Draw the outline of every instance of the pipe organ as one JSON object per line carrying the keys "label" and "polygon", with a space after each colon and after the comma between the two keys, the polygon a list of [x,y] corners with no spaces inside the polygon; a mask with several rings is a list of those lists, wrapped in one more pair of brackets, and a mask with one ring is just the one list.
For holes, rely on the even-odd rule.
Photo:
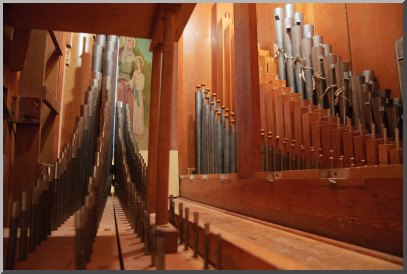
{"label": "pipe organ", "polygon": [[195,108],[196,158],[197,165],[196,170],[196,174],[206,174],[233,173],[237,171],[236,158],[236,140],[235,113],[225,106],[221,105],[221,101],[216,99],[216,93],[210,93],[210,88],[205,88],[205,84],[196,86],[195,101]]}
{"label": "pipe organ", "polygon": [[[50,32],[48,23],[64,30],[98,31],[94,38],[91,55],[83,51],[81,60],[90,62],[91,75],[70,140],[52,164],[40,164],[34,186],[17,181],[20,185],[7,194],[23,189],[18,197],[11,195],[4,228],[4,269],[17,269],[33,267],[80,269],[352,269],[401,269],[403,265],[403,77],[403,40],[395,30],[391,40],[393,68],[385,59],[387,75],[373,62],[364,68],[350,43],[355,20],[351,5],[318,4],[241,4],[201,3],[197,4],[128,4],[89,5],[89,10],[79,9],[80,5],[66,4],[57,19],[53,13],[59,5],[6,5],[7,23],[15,32],[5,56],[18,56],[6,70],[7,80],[18,84],[19,76],[15,69],[24,65],[24,47],[30,40],[30,29],[47,29],[40,37],[52,39],[55,50],[53,55],[44,41],[44,62],[51,64],[56,55],[61,56],[60,67],[70,66],[69,56],[65,59],[65,46],[57,38],[58,30]],[[138,100],[148,99],[151,106],[143,105],[144,127],[149,130],[147,139],[135,133],[131,103],[118,101],[117,92],[119,51],[131,70],[125,93],[137,92]],[[24,104],[44,102],[59,114],[59,95],[48,91],[45,84],[64,76],[63,70],[54,80],[46,68],[40,76],[46,95],[29,99],[26,93],[19,107],[29,117]],[[320,23],[321,18],[331,18],[334,13],[335,23],[346,29],[349,41],[334,40]],[[32,142],[42,148],[44,140],[50,140],[46,126],[52,119],[42,117],[41,111],[35,122],[24,121],[24,127],[34,123],[41,135]],[[129,15],[129,9],[140,18],[132,30],[117,17]],[[133,88],[133,73],[140,73],[143,81],[151,78],[151,82]],[[8,129],[22,121],[13,122],[13,107],[8,108],[6,99]],[[118,47],[120,36],[132,37],[137,34],[137,40],[127,39],[126,50]],[[148,46],[154,55],[151,64],[141,56]],[[70,116],[70,104],[61,100],[61,113]],[[367,22],[382,16],[367,10]],[[372,50],[365,36],[356,41]],[[349,55],[337,50],[347,42]],[[45,253],[56,258],[39,262]],[[112,23],[105,23],[113,7]],[[40,158],[37,151],[31,160],[38,163]],[[24,15],[32,9],[35,20]],[[379,6],[387,12],[394,6]],[[393,81],[402,92],[398,96]],[[384,48],[379,40],[376,51]],[[22,82],[27,86],[27,73]],[[107,32],[100,32],[102,24]],[[147,152],[144,142],[149,141]]]}

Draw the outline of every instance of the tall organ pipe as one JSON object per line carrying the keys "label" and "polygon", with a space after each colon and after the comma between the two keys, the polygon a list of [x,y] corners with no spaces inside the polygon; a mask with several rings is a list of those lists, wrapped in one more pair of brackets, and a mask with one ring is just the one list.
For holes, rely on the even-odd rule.
{"label": "tall organ pipe", "polygon": [[293,18],[291,17],[285,17],[284,20],[284,49],[288,59],[285,64],[287,73],[287,82],[288,86],[293,88],[293,90],[296,90],[295,85],[295,81],[294,68],[292,64],[293,55],[292,36]]}
{"label": "tall organ pipe", "polygon": [[291,34],[293,49],[293,55],[294,59],[292,61],[294,62],[295,80],[295,92],[302,94],[302,98],[307,98],[304,89],[304,84],[303,80],[301,76],[301,62],[302,58],[301,45],[301,40],[303,36],[303,14],[299,12],[294,12],[294,24],[291,29]]}
{"label": "tall organ pipe", "polygon": [[201,115],[202,109],[202,100],[203,102],[202,95],[202,90],[200,90],[200,86],[196,86],[197,90],[195,96],[195,121],[196,151],[196,170],[197,174],[201,174],[202,170],[201,169],[201,137],[202,119]]}
{"label": "tall organ pipe", "polygon": [[232,173],[236,173],[237,171],[237,156],[236,137],[236,130],[235,125],[234,114],[232,111],[231,115],[232,115],[230,122],[230,172]]}
{"label": "tall organ pipe", "polygon": [[277,46],[276,50],[277,50],[276,54],[278,55],[278,69],[279,79],[286,80],[285,61],[285,57],[282,51],[283,49],[284,51],[284,33],[283,24],[284,14],[285,16],[284,8],[278,8],[274,9],[274,18],[276,46]]}

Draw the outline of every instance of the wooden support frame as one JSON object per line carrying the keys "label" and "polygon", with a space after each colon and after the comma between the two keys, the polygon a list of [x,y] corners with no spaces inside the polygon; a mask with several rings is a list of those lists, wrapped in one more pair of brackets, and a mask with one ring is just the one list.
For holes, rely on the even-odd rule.
{"label": "wooden support frame", "polygon": [[175,31],[175,13],[174,9],[168,8],[165,11],[163,35],[164,34],[162,70],[162,81],[160,99],[159,126],[157,158],[159,170],[157,174],[156,205],[156,225],[164,225],[168,223],[168,204],[169,182],[169,157],[171,141],[172,119],[171,120],[172,108],[172,97],[176,95],[175,91],[173,89],[173,71],[174,53]]}
{"label": "wooden support frame", "polygon": [[[325,170],[287,171],[271,173],[254,173],[255,179],[240,179],[235,176],[210,176],[206,178],[202,176],[196,176],[192,179],[186,175],[180,179],[181,197],[187,199],[234,212],[247,216],[330,238],[399,256],[403,255],[402,208],[403,199],[402,192],[402,165]],[[366,174],[372,175],[366,178]]]}
{"label": "wooden support frame", "polygon": [[148,159],[147,178],[147,198],[148,208],[150,213],[156,213],[156,189],[157,181],[156,183],[157,175],[157,162],[158,144],[160,103],[161,85],[161,71],[162,49],[160,45],[158,45],[153,48],[152,76],[153,81],[152,82],[150,104],[150,121],[149,144],[148,151],[149,155]]}
{"label": "wooden support frame", "polygon": [[259,82],[258,54],[257,37],[257,27],[256,8],[255,4],[234,4],[234,40],[235,62],[236,111],[237,150],[237,170],[239,178],[251,178],[254,172],[260,170],[260,156],[258,152],[260,151],[260,105]]}

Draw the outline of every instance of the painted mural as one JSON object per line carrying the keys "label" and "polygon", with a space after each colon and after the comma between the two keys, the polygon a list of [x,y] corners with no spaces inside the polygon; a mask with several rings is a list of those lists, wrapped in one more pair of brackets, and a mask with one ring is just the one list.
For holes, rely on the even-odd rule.
{"label": "painted mural", "polygon": [[128,37],[121,37],[119,47],[119,60],[118,62],[119,70],[117,82],[117,100],[129,105],[130,111],[132,114],[132,118],[133,130],[140,150],[148,150],[148,136],[150,105],[151,80],[152,58],[152,53],[149,51],[151,40]]}

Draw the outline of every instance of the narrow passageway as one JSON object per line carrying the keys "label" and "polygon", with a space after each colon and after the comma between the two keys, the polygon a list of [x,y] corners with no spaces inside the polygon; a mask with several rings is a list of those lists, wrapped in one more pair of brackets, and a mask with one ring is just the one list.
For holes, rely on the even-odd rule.
{"label": "narrow passageway", "polygon": [[[141,240],[134,232],[127,220],[120,204],[116,196],[110,196],[107,200],[99,226],[96,239],[93,244],[93,250],[90,262],[86,264],[86,270],[121,270],[120,257],[123,259],[123,270],[155,270],[156,268],[151,265],[151,255],[144,255],[144,245]],[[16,270],[75,270],[75,227],[74,216],[71,216],[65,223],[51,234],[33,253],[29,253],[26,261],[16,261]],[[192,258],[192,250],[183,251],[183,246],[180,245],[177,254],[166,254],[166,269],[176,270],[187,269],[202,269],[203,261],[201,258]],[[120,252],[118,246],[118,240],[120,243]],[[116,233],[116,223],[118,233]]]}

